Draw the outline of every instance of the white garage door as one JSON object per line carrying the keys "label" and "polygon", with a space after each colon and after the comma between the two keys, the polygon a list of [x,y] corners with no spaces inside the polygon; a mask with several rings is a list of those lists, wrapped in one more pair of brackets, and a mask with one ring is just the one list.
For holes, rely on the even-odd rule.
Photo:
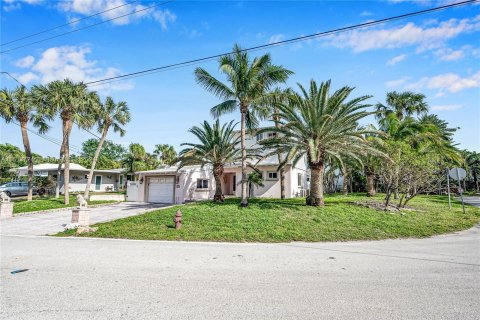
{"label": "white garage door", "polygon": [[161,203],[174,203],[174,177],[160,177],[158,178],[149,178],[148,193],[148,202]]}

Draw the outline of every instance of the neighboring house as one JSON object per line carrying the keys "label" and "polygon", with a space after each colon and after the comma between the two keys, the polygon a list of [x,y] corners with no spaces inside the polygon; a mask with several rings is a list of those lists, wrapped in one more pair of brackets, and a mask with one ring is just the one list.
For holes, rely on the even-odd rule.
{"label": "neighboring house", "polygon": [[[111,169],[109,170],[94,170],[92,183],[90,190],[94,192],[116,191],[124,189],[126,181],[125,169]],[[70,192],[84,192],[87,182],[88,175],[90,170],[78,164],[70,163],[70,175],[69,188]],[[48,177],[53,181],[57,181],[57,174],[58,164],[48,163],[33,165],[34,174],[35,176]],[[17,176],[27,176],[28,167],[20,167],[22,168],[15,169]],[[60,192],[63,193],[64,189],[63,178],[64,165],[62,165],[61,176]]]}
{"label": "neighboring house", "polygon": [[[190,166],[179,169],[175,167],[169,167],[153,170],[136,172],[138,179],[134,182],[128,182],[127,193],[127,201],[137,201],[167,203],[182,203],[186,201],[202,200],[213,198],[215,191],[215,182],[210,167]],[[264,187],[254,187],[253,193],[255,197],[267,197],[280,198],[280,179],[278,169],[278,159],[276,155],[259,161],[255,168],[262,172]],[[290,163],[285,166],[285,193],[287,198],[305,196],[308,189],[309,177],[305,160],[301,160],[294,166]],[[239,162],[225,165],[222,187],[224,195],[241,197],[241,167]],[[268,133],[252,137],[247,135],[247,148],[256,147],[258,141],[268,137]],[[250,173],[254,169],[248,168]],[[250,163],[256,163],[255,159]]]}

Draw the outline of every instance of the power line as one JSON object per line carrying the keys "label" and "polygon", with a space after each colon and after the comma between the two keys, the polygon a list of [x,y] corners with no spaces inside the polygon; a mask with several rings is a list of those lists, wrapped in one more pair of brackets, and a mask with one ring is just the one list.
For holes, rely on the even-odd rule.
{"label": "power line", "polygon": [[80,31],[94,27],[102,24],[129,16],[135,14],[149,10],[158,6],[176,1],[177,0],[170,0],[155,4],[151,6],[136,10],[127,14],[122,15],[109,19],[77,29],[62,33],[58,35],[46,38],[36,41],[32,42],[5,50],[1,51],[0,54],[2,54],[16,50],[22,48],[49,40],[53,39]]}
{"label": "power line", "polygon": [[[243,52],[260,50],[271,47],[294,43],[343,32],[377,25],[383,23],[419,15],[445,10],[453,7],[457,7],[477,2],[480,0],[468,0],[470,1],[465,1],[418,11],[408,13],[395,16],[344,27],[297,37],[262,45],[255,46],[240,50]],[[223,56],[232,54],[235,52],[232,51],[205,57],[158,67],[143,70],[126,74],[88,82],[84,83],[89,86],[104,84],[118,81],[136,77],[169,70],[179,67],[183,67],[204,62],[222,57]]]}
{"label": "power line", "polygon": [[84,20],[97,16],[110,11],[115,10],[122,7],[138,2],[140,0],[133,0],[135,1],[127,2],[125,3],[109,9],[90,15],[70,21],[70,22],[60,25],[47,29],[28,35],[0,44],[2,47],[9,44],[30,38],[45,33],[61,28],[67,26],[72,25]]}

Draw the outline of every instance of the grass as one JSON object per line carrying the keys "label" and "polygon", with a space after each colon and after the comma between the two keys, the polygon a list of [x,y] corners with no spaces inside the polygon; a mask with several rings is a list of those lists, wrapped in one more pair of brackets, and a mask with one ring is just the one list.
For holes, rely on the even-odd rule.
{"label": "grass", "polygon": [[[12,200],[14,204],[13,211],[14,214],[45,210],[73,207],[77,206],[76,195],[72,195],[70,198],[70,204],[65,206],[63,196],[57,199],[54,197],[46,196],[40,197],[36,197],[31,201],[26,201],[26,198],[18,199],[13,198]],[[91,205],[97,204],[112,203],[116,201],[87,201]]]}
{"label": "grass", "polygon": [[[424,237],[466,229],[478,223],[480,219],[480,209],[470,206],[466,207],[466,214],[462,213],[461,206],[458,202],[454,202],[452,211],[448,209],[448,199],[442,196],[421,196],[411,201],[411,206],[423,211],[406,211],[404,215],[388,213],[356,205],[352,203],[366,198],[359,195],[337,196],[327,196],[325,208],[306,207],[304,198],[287,199],[282,201],[277,199],[251,199],[248,208],[238,208],[239,199],[228,199],[222,204],[215,204],[211,202],[199,202],[157,211],[104,223],[96,224],[98,231],[83,236],[110,238],[166,240],[248,242],[337,241],[412,237]],[[174,229],[173,216],[179,208],[183,214],[183,227],[179,230]],[[58,236],[72,236],[75,231],[67,231],[58,234]]]}

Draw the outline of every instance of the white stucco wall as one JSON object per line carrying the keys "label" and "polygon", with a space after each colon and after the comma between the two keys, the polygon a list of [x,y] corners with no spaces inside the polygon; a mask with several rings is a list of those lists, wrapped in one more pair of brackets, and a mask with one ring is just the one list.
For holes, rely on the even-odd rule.
{"label": "white stucco wall", "polygon": [[[105,192],[110,187],[112,191],[117,190],[119,175],[118,173],[94,173],[92,181],[90,188],[90,191],[94,192],[96,191],[101,192]],[[70,171],[69,190],[71,192],[84,192],[88,181],[87,180],[85,172],[74,171]],[[95,176],[98,175],[102,176],[102,183],[99,190],[95,190]],[[60,188],[60,192],[64,193],[63,174],[62,172]],[[50,172],[49,175],[54,180],[53,176],[55,173]]]}

